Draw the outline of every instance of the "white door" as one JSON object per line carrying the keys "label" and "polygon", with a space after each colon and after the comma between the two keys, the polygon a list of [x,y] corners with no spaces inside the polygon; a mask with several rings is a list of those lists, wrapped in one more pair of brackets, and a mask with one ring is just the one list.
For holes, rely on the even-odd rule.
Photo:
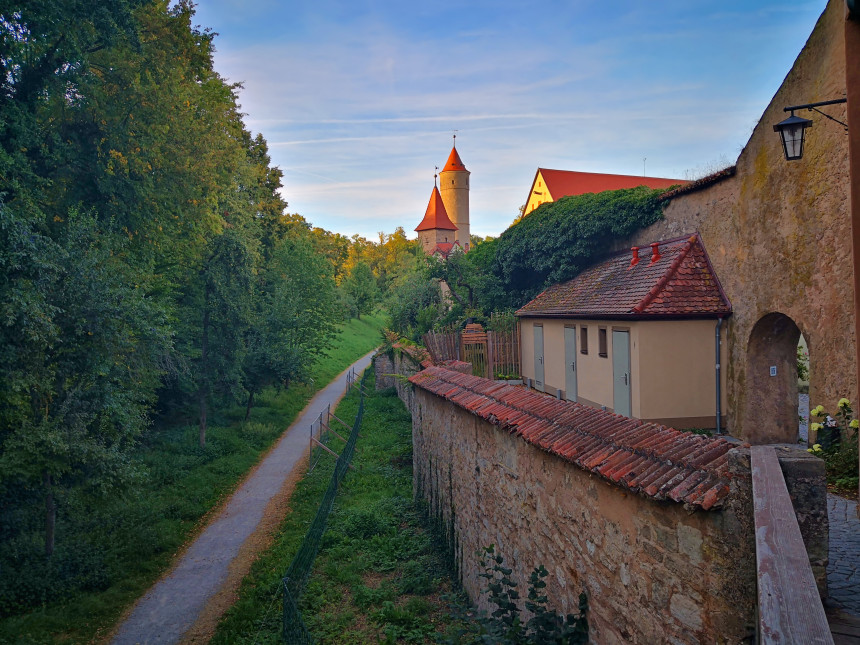
{"label": "white door", "polygon": [[631,417],[631,397],[630,350],[629,332],[613,330],[612,335],[613,370],[613,404],[614,412]]}
{"label": "white door", "polygon": [[535,389],[541,391],[545,391],[544,376],[544,351],[543,330],[543,326],[534,325],[534,341],[535,381]]}
{"label": "white door", "polygon": [[576,329],[572,327],[564,327],[565,354],[565,382],[566,398],[571,401],[577,401],[577,379],[576,362],[577,358],[576,337]]}

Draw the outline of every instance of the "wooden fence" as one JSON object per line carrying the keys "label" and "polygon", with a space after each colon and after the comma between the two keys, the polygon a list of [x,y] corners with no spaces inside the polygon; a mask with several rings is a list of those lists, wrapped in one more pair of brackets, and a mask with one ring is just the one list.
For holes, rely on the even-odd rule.
{"label": "wooden fence", "polygon": [[520,363],[520,352],[517,328],[507,332],[491,331],[484,331],[480,325],[469,324],[463,331],[449,332],[429,332],[423,336],[424,343],[434,361],[438,363],[449,360],[457,360],[472,363],[472,373],[477,376],[496,379],[505,378],[519,378],[521,374]]}

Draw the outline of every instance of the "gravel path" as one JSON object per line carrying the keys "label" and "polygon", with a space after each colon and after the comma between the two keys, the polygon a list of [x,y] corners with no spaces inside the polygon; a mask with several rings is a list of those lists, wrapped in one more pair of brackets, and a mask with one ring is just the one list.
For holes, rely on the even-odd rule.
{"label": "gravel path", "polygon": [[829,562],[827,570],[828,593],[829,593],[828,604],[834,605],[849,614],[860,617],[860,520],[857,513],[857,502],[829,493],[827,498],[830,529],[829,546]]}
{"label": "gravel path", "polygon": [[112,642],[116,645],[154,644],[176,644],[195,622],[210,600],[226,581],[230,564],[237,556],[242,545],[260,523],[266,506],[306,455],[310,425],[329,404],[333,409],[344,393],[347,372],[353,369],[360,374],[370,363],[372,352],[357,361],[325,388],[316,394],[299,417],[286,431],[276,445],[226,504],[223,510],[191,545],[172,571],[147,592],[118,630]]}

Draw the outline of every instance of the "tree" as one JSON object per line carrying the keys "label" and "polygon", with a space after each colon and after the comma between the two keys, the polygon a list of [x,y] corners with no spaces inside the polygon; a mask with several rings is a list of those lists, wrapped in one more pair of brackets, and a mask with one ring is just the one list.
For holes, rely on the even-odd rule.
{"label": "tree", "polygon": [[241,390],[242,370],[251,315],[253,259],[243,240],[235,233],[229,231],[211,241],[209,252],[199,272],[195,296],[187,301],[184,314],[189,327],[185,352],[192,362],[192,380],[190,388],[196,398],[199,411],[199,442],[201,447],[205,447],[209,401],[212,396],[237,399]]}
{"label": "tree", "polygon": [[81,486],[104,495],[128,480],[134,471],[127,456],[136,438],[148,425],[148,407],[159,383],[161,359],[170,349],[165,312],[149,297],[121,259],[122,244],[99,229],[93,216],[70,213],[56,242],[39,231],[37,223],[21,217],[6,207],[0,207],[0,301],[2,305],[0,349],[4,369],[0,376],[0,490],[18,487],[41,490],[45,508],[45,552],[52,555],[58,492]]}
{"label": "tree", "polygon": [[334,335],[337,316],[335,287],[330,263],[317,252],[307,235],[296,234],[282,240],[275,249],[266,274],[266,282],[261,288],[262,294],[257,300],[254,323],[250,333],[249,350],[243,366],[243,384],[248,393],[246,415],[248,420],[255,395],[268,385],[288,386],[291,381],[307,379],[312,363],[329,345]]}
{"label": "tree", "polygon": [[377,287],[375,278],[368,264],[363,261],[358,261],[352,268],[347,278],[344,283],[346,293],[353,303],[359,319],[362,313],[367,314],[372,311],[377,298]]}

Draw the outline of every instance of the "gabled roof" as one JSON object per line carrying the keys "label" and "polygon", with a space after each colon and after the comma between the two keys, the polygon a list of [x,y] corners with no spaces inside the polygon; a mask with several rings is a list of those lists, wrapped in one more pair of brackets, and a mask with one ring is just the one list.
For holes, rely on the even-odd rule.
{"label": "gabled roof", "polygon": [[518,311],[516,315],[529,317],[630,318],[638,319],[659,318],[710,318],[731,315],[731,305],[724,293],[710,262],[699,235],[657,243],[660,258],[652,262],[652,246],[639,247],[639,262],[634,264],[632,252],[622,252],[586,270],[570,281],[551,286]]}
{"label": "gabled roof", "polygon": [[434,186],[424,218],[414,231],[419,231],[440,229],[447,230],[457,230],[457,228],[451,221],[448,215],[440,194],[438,187]]}
{"label": "gabled roof", "polygon": [[659,500],[669,500],[705,510],[719,508],[730,493],[728,453],[735,446],[725,439],[692,434],[548,396],[522,387],[496,383],[490,380],[437,367],[428,367],[408,379],[415,386],[451,401],[455,405],[544,451],[555,455],[622,488]]}
{"label": "gabled roof", "polygon": [[467,169],[461,160],[455,146],[452,150],[444,167],[442,172],[455,171],[466,171]]}
{"label": "gabled roof", "polygon": [[680,184],[687,184],[685,180],[677,179],[622,175],[596,173],[538,168],[529,194],[534,191],[538,176],[541,176],[552,199],[556,201],[565,196],[577,195],[612,190],[633,188],[643,185],[653,189],[669,187]]}
{"label": "gabled roof", "polygon": [[430,255],[438,254],[447,259],[451,252],[456,248],[462,250],[462,248],[459,241],[455,241],[451,243],[443,242],[437,243],[430,253]]}

